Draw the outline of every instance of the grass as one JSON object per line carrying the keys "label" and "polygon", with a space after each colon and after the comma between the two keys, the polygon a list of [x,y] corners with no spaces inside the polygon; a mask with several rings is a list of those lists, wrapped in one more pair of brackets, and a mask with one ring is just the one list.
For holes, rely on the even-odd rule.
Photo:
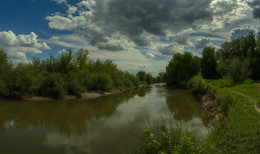
{"label": "grass", "polygon": [[[201,150],[206,149],[206,151],[211,151],[211,153],[260,153],[260,114],[255,110],[254,105],[249,99],[239,95],[231,92],[235,91],[246,95],[257,101],[259,106],[260,100],[259,87],[255,84],[246,83],[232,86],[231,82],[225,79],[217,80],[206,81],[209,88],[216,93],[217,99],[219,97],[224,99],[217,100],[224,104],[228,101],[228,116],[220,116],[213,131],[212,132],[210,137],[203,141],[201,145]],[[231,97],[231,94],[233,98],[233,102],[234,103],[230,104],[227,98]]]}
{"label": "grass", "polygon": [[203,145],[202,149],[210,145],[214,145],[214,151],[221,153],[260,153],[260,114],[256,112],[252,104],[248,99],[241,96],[236,96],[238,97],[238,101],[232,105],[229,111],[228,117],[222,116],[217,123],[215,128],[212,132],[211,136],[205,141],[208,144]]}
{"label": "grass", "polygon": [[260,101],[259,87],[255,84],[246,83],[233,86],[231,82],[226,79],[219,80],[207,80],[206,83],[209,91],[214,93],[218,102],[220,107],[225,109],[226,115],[220,115],[214,128],[209,137],[197,143],[194,140],[193,136],[187,135],[182,136],[174,129],[168,129],[164,127],[161,127],[160,131],[154,132],[147,130],[143,133],[144,137],[140,140],[141,142],[135,153],[201,153],[199,154],[231,153],[237,154],[250,153],[255,154],[260,153],[260,114],[255,110],[254,105],[249,99],[233,92],[234,91],[245,94],[258,102],[258,106]]}
{"label": "grass", "polygon": [[242,93],[248,96],[249,96],[256,101],[257,101],[257,104],[259,108],[260,106],[260,97],[259,86],[255,84],[240,84],[242,85],[237,85],[231,88],[230,89],[237,92]]}

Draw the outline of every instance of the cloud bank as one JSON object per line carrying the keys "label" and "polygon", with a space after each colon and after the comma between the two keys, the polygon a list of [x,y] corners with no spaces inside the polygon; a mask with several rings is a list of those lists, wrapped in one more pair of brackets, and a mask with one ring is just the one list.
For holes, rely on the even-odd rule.
{"label": "cloud bank", "polygon": [[27,62],[26,53],[41,53],[43,52],[40,50],[49,49],[51,48],[45,43],[46,42],[40,43],[39,42],[37,39],[38,36],[33,32],[32,32],[28,35],[21,34],[19,35],[14,34],[12,31],[0,31],[0,47],[6,50],[7,53],[10,58],[15,62]]}
{"label": "cloud bank", "polygon": [[[210,22],[212,19],[212,14],[208,9],[211,1],[205,0],[195,0],[191,1],[185,0],[141,0],[105,0],[107,1],[99,0],[83,0],[75,6],[68,5],[68,12],[72,12],[77,14],[69,13],[65,15],[58,13],[46,17],[49,27],[53,29],[84,33],[91,38],[90,43],[102,50],[117,51],[124,50],[129,44],[133,43],[137,46],[150,46],[151,41],[149,36],[153,35],[158,36],[166,36],[168,32],[178,32],[190,28],[196,29],[201,23]],[[182,39],[188,39],[185,35],[179,37],[178,42],[181,43]]]}

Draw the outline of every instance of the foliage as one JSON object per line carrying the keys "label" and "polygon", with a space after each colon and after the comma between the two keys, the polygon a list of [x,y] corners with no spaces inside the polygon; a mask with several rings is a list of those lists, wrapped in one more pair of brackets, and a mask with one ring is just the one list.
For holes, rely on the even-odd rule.
{"label": "foliage", "polygon": [[222,77],[226,77],[229,76],[233,81],[237,83],[241,83],[245,80],[249,78],[249,77],[255,80],[259,80],[260,78],[260,63],[259,65],[260,55],[259,44],[260,42],[259,35],[257,40],[255,40],[255,35],[252,31],[246,36],[242,36],[229,42],[224,42],[221,46],[221,48],[217,51],[216,55],[219,62],[217,67],[219,73]]}
{"label": "foliage", "polygon": [[226,115],[228,112],[228,110],[236,101],[237,100],[232,91],[225,88],[221,89],[220,88],[217,92],[216,101],[217,99],[218,106],[219,104],[221,108],[224,112]]}
{"label": "foliage", "polygon": [[154,80],[152,75],[149,73],[147,74],[146,75],[146,82],[148,85],[153,83],[154,81],[152,80]]}
{"label": "foliage", "polygon": [[9,93],[8,84],[5,82],[9,79],[9,75],[12,68],[12,65],[7,56],[7,55],[4,50],[1,49],[0,52],[0,97],[3,96],[7,95]]}
{"label": "foliage", "polygon": [[215,48],[214,48],[210,46],[208,47],[206,47],[203,49],[201,63],[201,72],[203,77],[207,79],[213,79],[217,77],[218,77],[216,69],[217,65],[217,62],[215,54]]}
{"label": "foliage", "polygon": [[180,138],[180,143],[177,145],[175,147],[172,153],[175,154],[190,154],[195,153],[196,149],[195,148],[194,136],[190,135],[187,135]]}
{"label": "foliage", "polygon": [[219,64],[218,67],[218,72],[223,76],[221,77],[226,77],[231,79],[234,83],[241,83],[248,79],[249,79],[250,73],[251,71],[249,67],[249,63],[248,59],[242,60],[241,60],[237,58],[233,58],[235,59],[227,60]]}
{"label": "foliage", "polygon": [[113,88],[112,83],[113,82],[111,78],[108,74],[91,74],[89,77],[90,81],[88,90],[95,91],[101,90],[104,91],[108,91],[112,89]]}
{"label": "foliage", "polygon": [[152,131],[151,129],[144,129],[140,136],[140,143],[132,152],[132,153],[141,154],[151,154],[158,153],[162,154],[163,153],[167,154],[176,153],[186,153],[188,154],[196,152],[195,142],[194,137],[192,134],[183,134],[180,128],[168,128],[164,125],[161,125],[160,128]]}
{"label": "foliage", "polygon": [[220,117],[216,125],[209,138],[205,140],[206,144],[202,146],[202,149],[213,149],[214,153],[260,153],[260,140],[259,142],[260,134],[260,123],[256,122],[260,120],[260,114],[256,112],[253,105],[248,99],[241,96],[236,96],[240,98],[233,104],[229,110],[228,117]]}
{"label": "foliage", "polygon": [[143,71],[139,71],[137,74],[137,76],[142,83],[145,84],[149,84],[147,85],[154,83],[155,81],[155,80],[151,74],[149,73],[147,73]]}
{"label": "foliage", "polygon": [[179,53],[175,54],[170,62],[166,68],[166,83],[169,85],[175,85],[179,87],[186,87],[188,82],[190,79],[192,77],[197,74],[198,74],[199,70],[199,66],[200,66],[198,57],[194,56],[189,52],[184,52],[183,54]]}
{"label": "foliage", "polygon": [[[207,81],[207,84],[210,83],[216,87],[217,100],[220,105],[223,109],[227,109],[228,116],[220,115],[219,116],[214,128],[208,138],[204,139],[198,143],[195,143],[194,136],[189,134],[184,136],[180,129],[176,132],[177,129],[171,128],[169,129],[163,126],[159,130],[152,131],[149,129],[145,129],[140,139],[140,143],[137,147],[133,153],[170,153],[168,154],[177,153],[202,153],[200,154],[209,153],[260,153],[260,122],[259,124],[260,115],[255,109],[253,103],[247,98],[239,95],[233,92],[234,91],[240,92],[245,94],[251,97],[255,100],[260,100],[260,96],[258,86],[254,84],[244,84],[233,86],[228,85],[231,83],[226,79],[225,80],[221,80],[211,81]],[[226,85],[230,87],[223,88]]]}
{"label": "foliage", "polygon": [[2,98],[19,99],[30,96],[49,96],[57,98],[64,94],[78,95],[88,90],[93,91],[108,91],[113,89],[130,88],[141,84],[140,77],[144,83],[152,84],[154,80],[151,74],[147,74],[144,72],[138,75],[134,75],[127,72],[124,72],[118,69],[116,64],[109,60],[103,62],[99,60],[94,62],[89,59],[87,50],[79,49],[74,55],[71,49],[57,57],[51,56],[47,59],[42,61],[34,57],[30,63],[21,63],[14,65],[10,62],[4,50],[0,50],[0,97]]}
{"label": "foliage", "polygon": [[230,88],[232,89],[232,90],[246,95],[250,97],[257,102],[259,108],[260,106],[260,95],[259,88],[260,84],[259,86],[255,84],[251,83],[242,83],[244,84],[240,84]]}
{"label": "foliage", "polygon": [[230,87],[234,86],[234,84],[231,80],[227,78],[222,78],[224,79],[212,80],[206,80],[206,84],[208,88],[208,90],[211,90],[215,92],[217,91],[217,89],[226,87]]}
{"label": "foliage", "polygon": [[195,75],[197,76],[193,76],[189,81],[188,84],[188,88],[191,89],[192,92],[196,94],[198,93],[199,94],[205,94],[205,93],[207,89],[206,83],[205,82],[201,75]]}
{"label": "foliage", "polygon": [[158,83],[162,83],[166,82],[166,75],[165,77],[166,73],[164,72],[159,72],[157,77],[155,78],[155,82]]}
{"label": "foliage", "polygon": [[137,75],[139,78],[141,82],[146,82],[146,73],[143,71],[139,71],[137,74]]}

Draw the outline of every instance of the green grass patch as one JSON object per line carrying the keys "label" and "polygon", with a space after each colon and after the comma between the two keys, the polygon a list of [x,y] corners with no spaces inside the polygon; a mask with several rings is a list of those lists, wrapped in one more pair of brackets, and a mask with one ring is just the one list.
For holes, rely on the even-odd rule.
{"label": "green grass patch", "polygon": [[216,80],[206,80],[206,84],[207,84],[209,90],[217,91],[217,90],[221,88],[230,87],[234,86],[234,83],[229,79],[220,79]]}
{"label": "green grass patch", "polygon": [[260,113],[256,112],[252,104],[248,99],[238,95],[239,98],[237,102],[233,104],[229,111],[228,117],[222,116],[217,123],[215,128],[212,132],[211,136],[207,140],[203,141],[207,144],[202,144],[201,149],[206,149],[210,147],[214,149],[215,153],[260,153]]}
{"label": "green grass patch", "polygon": [[256,101],[257,101],[257,104],[259,108],[260,106],[260,99],[259,86],[255,84],[239,84],[241,85],[237,85],[231,88],[230,89],[237,92],[242,93],[248,96],[249,96]]}

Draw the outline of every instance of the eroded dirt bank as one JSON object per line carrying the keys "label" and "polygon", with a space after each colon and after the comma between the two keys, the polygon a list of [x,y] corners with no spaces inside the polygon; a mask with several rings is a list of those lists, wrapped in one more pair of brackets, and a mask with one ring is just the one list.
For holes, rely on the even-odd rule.
{"label": "eroded dirt bank", "polygon": [[201,97],[201,106],[207,111],[209,124],[208,125],[211,129],[214,128],[216,122],[220,114],[222,113],[220,108],[217,105],[215,97],[212,94],[208,93],[202,96]]}
{"label": "eroded dirt bank", "polygon": [[[65,100],[82,99],[91,99],[105,96],[118,93],[131,89],[133,88],[126,88],[124,89],[118,89],[112,90],[108,92],[87,92],[78,94],[77,96],[73,95],[63,95],[60,97],[56,99],[54,98],[50,97],[46,97],[36,96],[26,97],[21,100],[32,101],[42,101],[57,100],[57,99],[60,100]],[[142,87],[146,85],[141,85],[137,87]],[[134,88],[136,88],[135,86]]]}

